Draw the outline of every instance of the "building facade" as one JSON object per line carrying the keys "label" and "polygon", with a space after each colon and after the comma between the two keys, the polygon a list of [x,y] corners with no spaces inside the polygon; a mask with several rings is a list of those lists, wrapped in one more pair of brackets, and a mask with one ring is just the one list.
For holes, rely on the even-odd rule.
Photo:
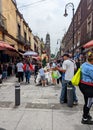
{"label": "building facade", "polygon": [[33,34],[31,29],[28,24],[23,17],[23,16],[19,11],[17,7],[17,5],[16,0],[0,0],[0,41],[4,41],[9,44],[15,48],[16,48],[17,51],[23,53],[28,50],[32,50],[38,52],[38,51],[37,47],[42,45],[38,45],[41,44],[39,39],[37,42],[39,43],[37,44],[35,44],[36,42],[36,40]]}
{"label": "building facade", "polygon": [[73,46],[73,25],[72,21],[67,31],[62,40],[62,44],[64,45],[64,52],[71,52],[73,51],[73,47],[74,49],[74,54],[79,47],[81,53],[83,48],[84,43],[85,44],[91,40],[93,39],[93,0],[81,0],[79,5],[74,16],[74,47]]}

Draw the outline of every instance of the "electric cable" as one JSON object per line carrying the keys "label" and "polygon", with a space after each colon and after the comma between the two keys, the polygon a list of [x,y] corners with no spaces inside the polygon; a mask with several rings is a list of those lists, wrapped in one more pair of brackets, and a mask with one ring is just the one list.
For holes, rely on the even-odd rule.
{"label": "electric cable", "polygon": [[23,8],[34,5],[38,3],[40,3],[48,0],[38,0],[40,1],[35,2],[25,5],[24,5],[17,7],[17,9],[13,8],[14,9],[5,10],[2,12],[8,12],[14,10],[16,10],[22,8]]}

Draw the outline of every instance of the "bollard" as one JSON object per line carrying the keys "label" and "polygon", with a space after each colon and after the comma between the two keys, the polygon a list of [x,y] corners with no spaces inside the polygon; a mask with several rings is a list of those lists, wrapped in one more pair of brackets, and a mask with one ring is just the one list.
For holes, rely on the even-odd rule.
{"label": "bollard", "polygon": [[73,88],[72,87],[68,82],[67,87],[67,103],[68,107],[73,107]]}
{"label": "bollard", "polygon": [[2,75],[0,73],[0,84],[2,84]]}
{"label": "bollard", "polygon": [[20,84],[17,84],[15,87],[15,106],[21,105],[20,104]]}

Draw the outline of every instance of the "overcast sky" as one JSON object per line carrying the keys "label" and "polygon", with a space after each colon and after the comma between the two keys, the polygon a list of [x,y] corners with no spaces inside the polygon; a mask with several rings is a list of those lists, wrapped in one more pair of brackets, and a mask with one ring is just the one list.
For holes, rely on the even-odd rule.
{"label": "overcast sky", "polygon": [[[73,3],[75,7],[75,11],[76,10],[79,4],[80,0],[28,0],[16,0],[18,8],[19,7],[26,5],[30,5],[25,7],[19,8],[21,13],[22,13],[26,21],[29,25],[32,30],[32,31],[34,35],[38,35],[39,37],[44,39],[45,42],[45,39],[47,33],[51,34],[50,35],[51,43],[51,52],[54,53],[57,51],[60,45],[60,40],[59,40],[58,39],[63,39],[62,38],[64,34],[67,30],[70,23],[72,19],[72,9],[70,6],[67,11],[68,11],[68,17],[65,17],[63,16],[65,8],[65,5],[70,2],[74,2]],[[58,42],[58,46],[57,44],[57,40],[59,41]]]}

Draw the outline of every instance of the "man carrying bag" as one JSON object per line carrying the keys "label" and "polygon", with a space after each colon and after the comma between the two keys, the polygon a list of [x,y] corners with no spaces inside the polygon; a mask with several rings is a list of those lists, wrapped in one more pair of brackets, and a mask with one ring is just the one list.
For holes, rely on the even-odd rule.
{"label": "man carrying bag", "polygon": [[[72,92],[73,96],[73,104],[77,105],[78,104],[78,100],[76,94],[75,87],[71,84],[70,80],[71,82],[71,80],[74,75],[75,64],[74,61],[69,58],[69,54],[64,54],[63,57],[64,61],[62,67],[62,69],[57,67],[57,71],[58,70],[64,73],[65,73],[64,79],[61,81],[63,82],[62,85],[63,83],[62,87],[60,99],[60,103],[63,104],[65,99],[66,89],[67,91],[67,86],[69,86],[69,89],[72,89],[73,93]],[[70,99],[70,94],[69,97]],[[70,85],[69,83],[70,82]]]}

